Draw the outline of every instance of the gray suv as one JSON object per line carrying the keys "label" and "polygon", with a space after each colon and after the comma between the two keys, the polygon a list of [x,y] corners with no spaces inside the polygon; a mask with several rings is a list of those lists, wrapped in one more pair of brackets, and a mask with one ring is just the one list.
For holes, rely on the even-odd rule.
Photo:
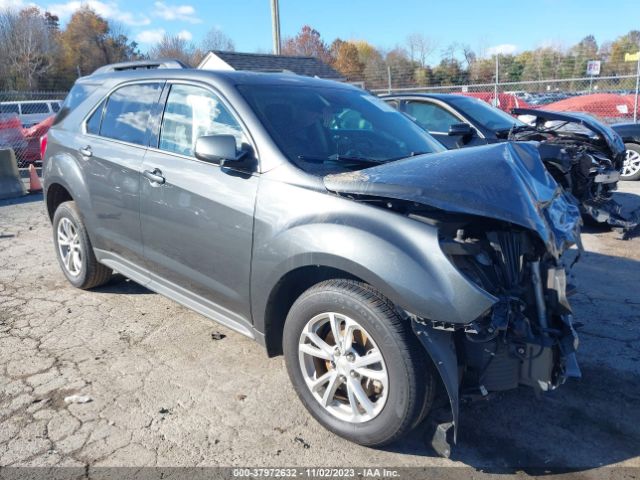
{"label": "gray suv", "polygon": [[115,271],[265,345],[268,355],[284,354],[289,376],[306,408],[325,428],[363,445],[383,445],[396,439],[425,419],[439,385],[451,402],[451,415],[435,429],[434,444],[445,456],[449,451],[447,433],[456,431],[459,400],[527,385],[537,392],[551,390],[579,372],[575,357],[577,339],[567,296],[566,251],[580,240],[580,216],[577,208],[544,169],[535,143],[507,143],[449,152],[409,119],[369,93],[349,85],[288,74],[204,71],[176,68],[100,72],[77,81],[48,133],[43,171],[46,203],[53,228],[56,253],[63,272],[72,285],[85,290],[103,285]]}

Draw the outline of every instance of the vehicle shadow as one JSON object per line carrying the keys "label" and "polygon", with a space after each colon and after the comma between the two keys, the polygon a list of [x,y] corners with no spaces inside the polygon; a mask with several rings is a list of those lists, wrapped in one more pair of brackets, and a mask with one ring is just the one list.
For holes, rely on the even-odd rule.
{"label": "vehicle shadow", "polygon": [[[580,293],[572,298],[576,320],[584,324],[580,330],[581,344],[578,357],[582,371],[582,379],[570,379],[557,390],[536,398],[531,390],[525,387],[501,394],[488,401],[461,406],[457,445],[452,448],[451,459],[490,473],[514,473],[518,471],[540,474],[587,470],[636,458],[640,455],[640,309],[640,295],[636,292],[640,281],[640,261],[589,252],[576,267]],[[389,447],[392,451],[420,456],[437,456],[430,446],[429,424],[420,427],[404,440]]]}
{"label": "vehicle shadow", "polygon": [[133,294],[154,294],[156,293],[130,279],[120,274],[114,274],[108,283],[99,287],[92,289],[92,292],[99,293],[124,294],[130,295]]}

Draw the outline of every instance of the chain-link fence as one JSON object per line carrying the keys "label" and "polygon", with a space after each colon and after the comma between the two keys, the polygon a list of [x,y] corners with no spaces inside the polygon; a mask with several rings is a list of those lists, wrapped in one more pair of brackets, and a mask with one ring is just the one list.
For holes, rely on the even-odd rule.
{"label": "chain-link fence", "polygon": [[588,113],[608,123],[631,121],[636,122],[640,117],[638,94],[640,79],[640,55],[630,55],[631,61],[609,60],[588,61],[587,57],[571,56],[556,57],[561,53],[549,51],[546,55],[537,51],[531,53],[540,56],[519,63],[515,56],[495,56],[489,59],[473,59],[466,63],[453,59],[448,62],[442,61],[437,67],[421,66],[414,62],[386,60],[373,68],[365,68],[361,76],[367,89],[375,93],[456,93],[475,96],[508,111],[515,107],[543,108],[555,111],[575,111]]}
{"label": "chain-link fence", "polygon": [[590,77],[532,81],[436,86],[394,87],[392,82],[390,87],[371,90],[375,93],[455,93],[480,98],[508,112],[517,107],[524,108],[542,108],[554,111],[563,111],[584,112],[592,115],[607,123],[630,122],[637,122],[640,117],[640,108],[638,94],[635,88],[628,88],[628,84],[635,84],[638,77],[628,75],[596,78]]}

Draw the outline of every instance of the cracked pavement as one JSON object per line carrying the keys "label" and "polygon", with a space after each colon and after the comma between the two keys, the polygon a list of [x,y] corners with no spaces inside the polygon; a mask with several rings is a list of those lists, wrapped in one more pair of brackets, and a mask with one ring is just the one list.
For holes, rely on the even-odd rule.
{"label": "cracked pavement", "polygon": [[[587,252],[575,268],[579,293],[572,298],[576,320],[583,323],[579,356],[584,378],[570,380],[561,388],[537,400],[527,388],[502,394],[494,400],[462,407],[459,441],[450,460],[439,458],[426,446],[420,428],[404,440],[385,449],[371,449],[354,445],[324,430],[304,410],[288,380],[282,358],[268,359],[261,346],[118,275],[105,287],[86,292],[75,289],[64,279],[54,256],[51,230],[40,195],[0,202],[0,466],[443,466],[464,465],[489,471],[558,466],[586,469],[619,465],[640,467],[640,237],[624,242],[611,230],[591,229],[583,236]],[[622,182],[620,195],[625,201],[640,204],[640,183]],[[91,397],[88,403],[66,403],[65,398],[75,394]]]}

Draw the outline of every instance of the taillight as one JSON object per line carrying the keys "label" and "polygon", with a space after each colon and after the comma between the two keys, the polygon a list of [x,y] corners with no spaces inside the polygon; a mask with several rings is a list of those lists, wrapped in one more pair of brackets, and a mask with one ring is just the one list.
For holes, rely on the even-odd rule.
{"label": "taillight", "polygon": [[46,132],[41,138],[40,136],[40,159],[43,160],[45,155],[48,141],[48,136]]}

